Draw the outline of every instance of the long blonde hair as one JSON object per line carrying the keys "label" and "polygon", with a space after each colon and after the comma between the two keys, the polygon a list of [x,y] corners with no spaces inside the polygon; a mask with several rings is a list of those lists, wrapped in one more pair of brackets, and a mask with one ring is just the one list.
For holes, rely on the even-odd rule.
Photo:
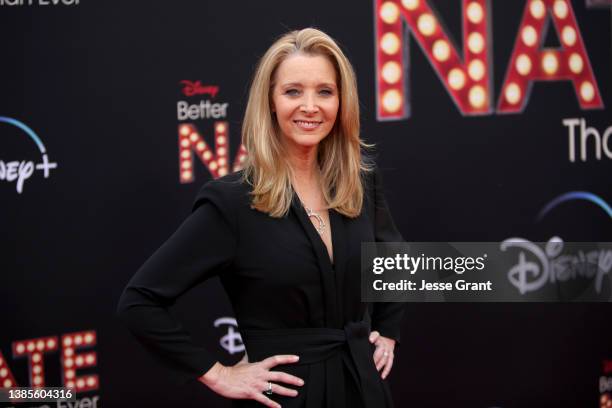
{"label": "long blonde hair", "polygon": [[271,110],[271,94],[277,67],[290,55],[296,53],[327,56],[335,67],[340,99],[339,112],[332,131],[319,143],[317,160],[320,170],[323,195],[328,207],[348,217],[356,217],[360,214],[363,202],[364,190],[362,182],[362,172],[370,171],[371,167],[362,155],[362,148],[370,148],[360,138],[359,106],[355,73],[350,63],[333,39],[323,32],[312,27],[296,31],[291,31],[276,40],[259,61],[250,89],[242,130],[242,142],[248,153],[244,168],[243,179],[252,185],[252,207],[273,217],[281,217],[287,214],[292,201],[291,169],[283,149],[280,130]]}

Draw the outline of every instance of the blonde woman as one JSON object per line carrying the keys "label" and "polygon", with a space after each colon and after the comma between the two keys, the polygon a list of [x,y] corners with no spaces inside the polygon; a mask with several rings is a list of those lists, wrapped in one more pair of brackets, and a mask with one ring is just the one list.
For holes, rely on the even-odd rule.
{"label": "blonde woman", "polygon": [[[336,43],[326,33],[310,28],[284,34],[268,50],[261,59],[252,82],[241,135],[249,156],[243,171],[208,182],[197,195],[192,214],[132,278],[121,297],[118,312],[136,337],[163,361],[179,380],[197,379],[220,395],[234,400],[235,406],[300,407],[353,407],[376,408],[393,406],[386,379],[392,367],[396,343],[399,339],[403,305],[396,303],[363,304],[360,299],[360,244],[369,241],[401,241],[385,203],[378,172],[362,158],[357,88],[354,70]],[[210,352],[191,341],[189,335],[165,309],[187,290],[214,275],[219,276],[233,306],[248,356],[234,366],[223,366]]]}

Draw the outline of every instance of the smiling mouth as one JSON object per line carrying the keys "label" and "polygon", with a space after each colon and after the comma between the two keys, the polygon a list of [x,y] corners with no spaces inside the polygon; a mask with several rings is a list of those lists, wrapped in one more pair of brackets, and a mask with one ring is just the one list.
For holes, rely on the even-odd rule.
{"label": "smiling mouth", "polygon": [[318,121],[311,121],[295,120],[294,123],[296,123],[298,127],[302,128],[303,129],[309,130],[317,128],[322,122]]}

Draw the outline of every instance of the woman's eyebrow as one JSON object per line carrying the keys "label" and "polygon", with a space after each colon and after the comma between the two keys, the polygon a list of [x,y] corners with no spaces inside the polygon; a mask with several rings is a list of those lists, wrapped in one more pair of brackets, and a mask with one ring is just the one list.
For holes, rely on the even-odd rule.
{"label": "woman's eyebrow", "polygon": [[302,85],[302,84],[298,82],[288,82],[290,83],[285,83],[280,86],[285,87],[296,86],[301,87]]}
{"label": "woman's eyebrow", "polygon": [[[290,86],[302,87],[303,85],[302,83],[298,82],[288,82],[290,83],[285,83],[280,86],[285,87],[292,87]],[[334,88],[338,87],[333,83],[329,83],[325,82],[326,83],[321,83],[316,85],[316,87],[327,87]]]}
{"label": "woman's eyebrow", "polygon": [[325,87],[335,88],[337,87],[336,84],[332,83],[323,83],[318,86]]}

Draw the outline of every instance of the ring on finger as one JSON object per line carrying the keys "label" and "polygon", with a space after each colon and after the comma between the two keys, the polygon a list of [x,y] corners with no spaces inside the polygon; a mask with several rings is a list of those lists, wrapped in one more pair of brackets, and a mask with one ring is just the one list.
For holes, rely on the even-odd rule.
{"label": "ring on finger", "polygon": [[272,388],[272,384],[269,380],[268,384],[268,388],[264,391],[264,394],[268,395],[272,395],[273,393]]}
{"label": "ring on finger", "polygon": [[383,356],[387,357],[389,355],[388,351],[384,351],[383,354]]}

